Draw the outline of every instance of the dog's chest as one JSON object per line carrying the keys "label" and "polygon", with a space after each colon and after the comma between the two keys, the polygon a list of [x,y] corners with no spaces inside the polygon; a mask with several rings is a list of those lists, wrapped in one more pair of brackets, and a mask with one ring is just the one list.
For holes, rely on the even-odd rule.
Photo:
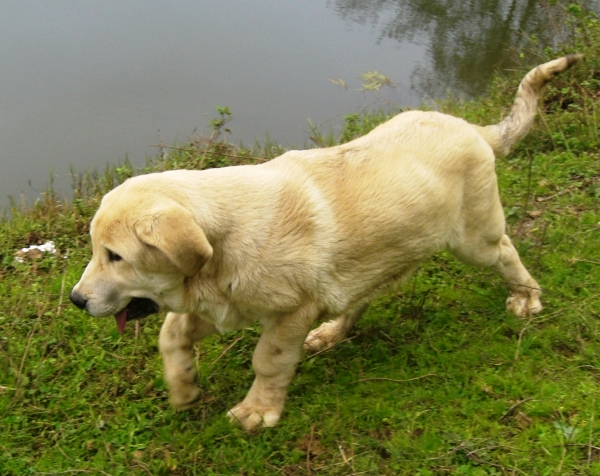
{"label": "dog's chest", "polygon": [[212,323],[213,323],[219,332],[227,332],[240,329],[249,326],[255,320],[252,317],[243,315],[235,306],[230,303],[206,303],[206,302],[201,305],[200,313],[203,319]]}

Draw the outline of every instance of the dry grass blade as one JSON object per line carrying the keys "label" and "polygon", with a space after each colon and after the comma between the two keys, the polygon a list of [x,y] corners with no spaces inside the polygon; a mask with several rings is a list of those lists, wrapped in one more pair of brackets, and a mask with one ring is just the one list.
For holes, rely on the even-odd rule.
{"label": "dry grass blade", "polygon": [[397,383],[404,383],[419,380],[426,378],[434,377],[443,378],[439,375],[431,373],[417,377],[402,380],[396,379],[386,378],[382,377],[374,378],[361,379],[351,383],[358,383],[372,381],[387,381]]}

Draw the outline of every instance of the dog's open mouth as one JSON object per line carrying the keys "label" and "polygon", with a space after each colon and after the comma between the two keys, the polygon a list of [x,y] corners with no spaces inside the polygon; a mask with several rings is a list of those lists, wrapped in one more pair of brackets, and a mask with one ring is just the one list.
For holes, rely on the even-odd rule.
{"label": "dog's open mouth", "polygon": [[117,326],[120,334],[123,334],[127,321],[144,318],[159,311],[159,306],[152,300],[145,298],[133,298],[126,307],[115,315]]}

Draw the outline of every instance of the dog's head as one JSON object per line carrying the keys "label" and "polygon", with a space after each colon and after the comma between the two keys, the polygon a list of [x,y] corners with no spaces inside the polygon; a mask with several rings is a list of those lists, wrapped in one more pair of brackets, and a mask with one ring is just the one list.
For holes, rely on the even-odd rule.
{"label": "dog's head", "polygon": [[161,195],[160,191],[147,186],[142,187],[133,179],[120,186],[105,196],[91,224],[93,255],[80,280],[71,291],[70,299],[75,305],[95,316],[115,315],[119,329],[123,331],[126,321],[145,317],[162,309],[175,310],[182,305],[185,278],[197,275],[212,255],[212,247],[191,211],[172,199]]}

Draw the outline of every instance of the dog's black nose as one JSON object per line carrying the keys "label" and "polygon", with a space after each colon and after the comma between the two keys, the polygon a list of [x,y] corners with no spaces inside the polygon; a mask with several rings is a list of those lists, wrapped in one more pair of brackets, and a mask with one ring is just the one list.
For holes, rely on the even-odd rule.
{"label": "dog's black nose", "polygon": [[74,291],[72,291],[69,297],[72,303],[81,309],[85,309],[86,308],[87,300],[80,294]]}

